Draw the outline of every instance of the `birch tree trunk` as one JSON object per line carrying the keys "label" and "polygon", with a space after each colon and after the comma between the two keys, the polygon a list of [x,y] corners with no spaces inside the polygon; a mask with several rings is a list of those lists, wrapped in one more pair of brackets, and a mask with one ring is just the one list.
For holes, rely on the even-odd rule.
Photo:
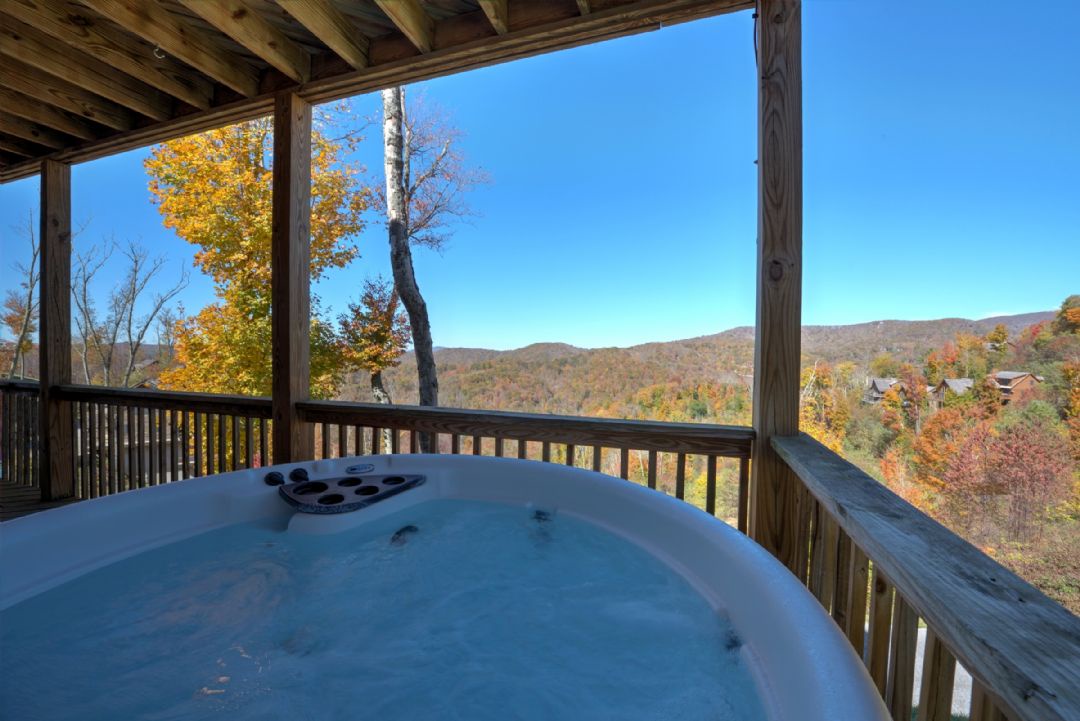
{"label": "birch tree trunk", "polygon": [[[404,94],[402,88],[396,87],[382,91],[384,118],[383,126],[386,187],[386,200],[391,264],[396,289],[409,317],[418,372],[419,401],[422,406],[438,406],[438,385],[429,320],[426,305],[415,278],[409,239],[408,214],[405,183],[406,171],[404,157]],[[431,435],[423,432],[420,436],[421,452],[433,452]]]}

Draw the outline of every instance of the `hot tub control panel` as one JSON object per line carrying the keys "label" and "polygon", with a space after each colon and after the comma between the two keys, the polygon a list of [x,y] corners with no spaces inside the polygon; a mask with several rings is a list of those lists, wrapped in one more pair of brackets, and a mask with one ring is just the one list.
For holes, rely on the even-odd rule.
{"label": "hot tub control panel", "polygon": [[425,476],[412,474],[386,475],[363,474],[321,479],[310,479],[305,469],[297,468],[290,472],[287,483],[281,472],[272,471],[266,474],[264,481],[269,485],[276,485],[281,497],[300,512],[319,514],[334,514],[356,511],[425,483]]}

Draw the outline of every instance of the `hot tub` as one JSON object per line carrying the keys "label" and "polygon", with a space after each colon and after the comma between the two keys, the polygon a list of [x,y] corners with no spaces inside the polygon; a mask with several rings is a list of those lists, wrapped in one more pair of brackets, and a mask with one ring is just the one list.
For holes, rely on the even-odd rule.
{"label": "hot tub", "polygon": [[[3,718],[492,718],[700,718],[829,720],[886,719],[887,713],[859,658],[815,599],[775,560],[742,534],[691,506],[649,489],[591,471],[516,459],[411,455],[348,458],[249,470],[189,480],[79,503],[0,524],[0,694]],[[299,513],[265,477],[273,470],[287,477],[297,468],[352,500],[379,479],[410,479],[396,495],[346,514]]]}

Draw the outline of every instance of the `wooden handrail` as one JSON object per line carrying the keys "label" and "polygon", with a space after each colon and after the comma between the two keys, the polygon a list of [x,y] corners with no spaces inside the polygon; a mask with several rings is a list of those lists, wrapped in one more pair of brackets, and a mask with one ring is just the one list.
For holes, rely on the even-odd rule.
{"label": "wooden handrail", "polygon": [[970,673],[997,698],[998,704],[1015,721],[1076,721],[1080,707],[1080,619],[967,542],[903,500],[873,478],[811,438],[805,435],[771,438],[771,444],[848,537],[859,547]]}
{"label": "wooden handrail", "polygon": [[57,388],[57,397],[68,401],[98,403],[193,412],[230,414],[258,418],[271,418],[271,400],[265,397],[200,393],[79,385],[64,385]]}
{"label": "wooden handrail", "polygon": [[628,447],[648,451],[673,452],[747,458],[755,435],[753,429],[746,427],[702,424],[654,422],[511,412],[496,412],[450,408],[371,404],[334,401],[305,401],[297,404],[301,419],[311,423],[331,423],[405,429],[421,432],[453,434],[572,444],[582,446]]}
{"label": "wooden handrail", "polygon": [[35,380],[10,379],[0,379],[0,391],[9,392],[31,392],[38,393],[39,383]]}

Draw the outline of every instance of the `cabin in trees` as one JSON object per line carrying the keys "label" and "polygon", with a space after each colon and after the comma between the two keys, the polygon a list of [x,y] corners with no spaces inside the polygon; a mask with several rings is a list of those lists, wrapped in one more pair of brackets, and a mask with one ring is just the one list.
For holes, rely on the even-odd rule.
{"label": "cabin in trees", "polygon": [[867,391],[864,397],[865,402],[873,404],[880,403],[888,390],[899,383],[899,380],[895,378],[871,378],[868,385]]}
{"label": "cabin in trees", "polygon": [[1014,398],[1034,390],[1037,384],[1042,382],[1043,378],[1027,371],[1002,371],[994,374],[993,379],[1002,395],[1002,402],[1007,403]]}
{"label": "cabin in trees", "polygon": [[[43,507],[242,467],[358,454],[408,452],[419,437],[436,438],[440,452],[497,455],[573,464],[641,482],[689,501],[688,462],[698,462],[704,513],[716,514],[721,464],[728,463],[737,492],[737,526],[807,585],[863,659],[895,721],[911,720],[918,627],[927,626],[918,717],[948,720],[957,663],[974,675],[970,718],[1051,721],[1080,718],[1080,621],[1034,588],[799,429],[801,300],[803,296],[801,0],[5,0],[0,6],[0,182],[40,177],[40,382],[0,381],[3,483]],[[752,428],[321,401],[310,399],[309,312],[311,105],[737,11],[755,28],[742,39],[756,58],[758,233],[731,242],[756,243],[755,284],[756,320]],[[272,396],[262,398],[88,386],[73,383],[71,329],[71,166],[239,122],[271,116],[274,128],[271,264]],[[997,381],[1010,396],[1035,381],[1006,374]],[[868,399],[877,403],[897,379],[873,379]],[[680,72],[665,58],[654,59],[667,72]],[[0,519],[15,507],[0,502]],[[657,481],[670,470],[671,484]]]}
{"label": "cabin in trees", "polygon": [[944,403],[947,393],[951,392],[956,395],[964,395],[973,388],[974,382],[973,378],[946,378],[933,387],[931,392],[931,396],[936,406],[940,408]]}

